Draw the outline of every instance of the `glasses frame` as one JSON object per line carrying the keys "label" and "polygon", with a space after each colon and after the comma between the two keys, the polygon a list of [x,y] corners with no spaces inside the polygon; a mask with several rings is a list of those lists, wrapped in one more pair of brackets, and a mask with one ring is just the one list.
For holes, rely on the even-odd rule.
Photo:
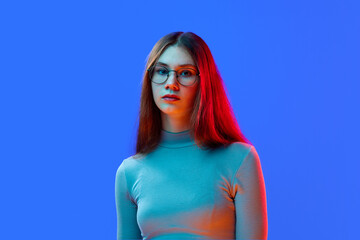
{"label": "glasses frame", "polygon": [[[170,75],[170,72],[174,71],[176,75],[176,79],[179,84],[183,86],[190,86],[194,85],[199,78],[198,78],[200,75],[200,73],[195,74],[195,76],[198,76],[193,83],[194,84],[189,85],[185,85],[181,84],[179,80],[178,79],[178,74],[177,70],[169,69],[168,67],[162,66],[160,67],[163,67],[168,70],[167,75],[167,77],[165,81],[161,83],[157,83],[153,81],[152,80],[151,76],[149,75],[150,80],[156,84],[161,85],[165,83],[168,79]],[[146,70],[150,73],[151,73],[151,71],[158,65],[154,65],[150,67]],[[180,69],[192,69],[193,71],[193,68],[189,68],[185,67]],[[198,69],[197,72],[199,72]]]}

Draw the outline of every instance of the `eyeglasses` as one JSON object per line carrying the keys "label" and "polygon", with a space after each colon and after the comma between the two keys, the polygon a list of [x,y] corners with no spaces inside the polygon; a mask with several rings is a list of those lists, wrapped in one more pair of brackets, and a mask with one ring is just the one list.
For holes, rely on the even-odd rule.
{"label": "eyeglasses", "polygon": [[196,77],[201,75],[198,72],[192,68],[182,68],[176,71],[177,70],[170,70],[163,66],[159,66],[155,65],[146,70],[149,72],[149,76],[151,81],[157,84],[162,84],[167,81],[171,71],[175,72],[176,73],[177,81],[182,85],[186,86],[190,86],[194,84],[198,78]]}

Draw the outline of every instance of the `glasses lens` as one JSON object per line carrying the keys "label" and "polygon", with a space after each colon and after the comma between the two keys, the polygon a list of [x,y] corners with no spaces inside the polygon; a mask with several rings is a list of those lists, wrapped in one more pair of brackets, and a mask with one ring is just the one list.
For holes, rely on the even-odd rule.
{"label": "glasses lens", "polygon": [[179,82],[183,85],[192,85],[195,81],[197,76],[196,75],[196,71],[190,68],[184,68],[179,70],[178,71],[178,78]]}
{"label": "glasses lens", "polygon": [[168,73],[168,69],[167,69],[164,67],[159,66],[155,66],[155,68],[153,70],[152,77],[151,75],[151,80],[156,83],[162,83],[166,81]]}

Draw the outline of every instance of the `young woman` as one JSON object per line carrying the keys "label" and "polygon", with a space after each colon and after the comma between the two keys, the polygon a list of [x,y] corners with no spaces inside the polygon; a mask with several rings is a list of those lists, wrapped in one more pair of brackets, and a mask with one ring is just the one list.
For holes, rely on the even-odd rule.
{"label": "young woman", "polygon": [[173,32],[163,37],[155,44],[148,57],[142,86],[136,154],[123,160],[116,173],[115,186],[117,217],[117,239],[267,239],[267,214],[265,185],[259,157],[255,148],[242,134],[235,118],[224,88],[222,79],[207,44],[198,36],[191,32]]}

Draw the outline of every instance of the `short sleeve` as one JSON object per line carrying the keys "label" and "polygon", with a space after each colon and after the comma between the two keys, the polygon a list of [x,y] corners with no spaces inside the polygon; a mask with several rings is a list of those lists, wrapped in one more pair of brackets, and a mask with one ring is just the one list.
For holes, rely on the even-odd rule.
{"label": "short sleeve", "polygon": [[251,146],[249,152],[242,162],[235,175],[233,181],[233,186],[235,194],[234,201],[236,212],[236,239],[267,239],[267,210],[265,185],[260,160],[256,150],[254,146]]}
{"label": "short sleeve", "polygon": [[137,223],[137,216],[136,218],[137,210],[137,206],[132,200],[128,190],[127,181],[125,171],[125,165],[124,160],[119,167],[116,173],[115,186],[115,197],[117,216],[117,240],[124,239],[142,239],[141,233]]}

